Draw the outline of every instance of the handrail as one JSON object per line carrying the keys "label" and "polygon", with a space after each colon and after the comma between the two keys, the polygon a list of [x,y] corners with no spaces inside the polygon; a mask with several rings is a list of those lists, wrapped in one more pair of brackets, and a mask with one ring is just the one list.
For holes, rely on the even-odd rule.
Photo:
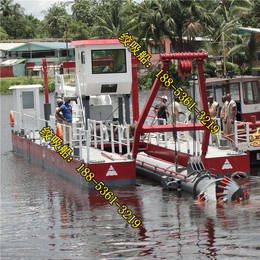
{"label": "handrail", "polygon": [[80,88],[78,75],[76,73],[75,78],[75,83],[76,91],[80,105],[82,116],[82,118],[84,126],[86,125],[85,118],[85,113],[82,100],[81,90]]}

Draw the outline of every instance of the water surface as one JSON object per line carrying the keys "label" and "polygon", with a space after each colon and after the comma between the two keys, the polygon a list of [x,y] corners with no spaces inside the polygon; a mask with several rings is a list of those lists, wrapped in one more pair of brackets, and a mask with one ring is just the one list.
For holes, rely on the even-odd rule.
{"label": "water surface", "polygon": [[[9,120],[9,112],[12,107],[12,96],[1,96],[1,255],[2,259],[131,259],[260,259],[260,169],[255,170],[249,180],[241,180],[241,184],[244,189],[251,190],[251,196],[249,201],[240,203],[230,203],[220,207],[213,204],[198,204],[188,193],[164,190],[160,185],[144,178],[137,177],[138,186],[118,187],[110,188],[118,197],[119,202],[128,206],[143,222],[139,228],[134,229],[118,214],[116,205],[110,206],[106,200],[96,191],[83,188],[64,179],[59,176],[12,153]],[[145,102],[148,92],[140,92],[141,103]],[[42,102],[45,95],[41,95]]]}

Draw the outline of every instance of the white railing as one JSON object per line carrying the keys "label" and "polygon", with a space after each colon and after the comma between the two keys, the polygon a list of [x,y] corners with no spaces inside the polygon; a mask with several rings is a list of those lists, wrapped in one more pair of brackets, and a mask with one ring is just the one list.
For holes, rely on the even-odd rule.
{"label": "white railing", "polygon": [[60,92],[62,96],[65,96],[66,94],[66,92],[64,88],[64,80],[63,75],[58,75],[56,72],[55,77],[55,91],[59,93]]}
{"label": "white railing", "polygon": [[[94,147],[97,148],[99,142],[100,146],[101,144],[101,149],[103,152],[104,148],[104,140],[103,127],[104,125],[102,121],[90,120],[89,118],[87,122],[88,126],[88,130],[90,131],[90,140],[92,136],[94,140]],[[97,135],[97,125],[99,125],[99,135]],[[110,141],[107,139],[108,135],[106,133],[106,141]]]}
{"label": "white railing", "polygon": [[[90,137],[89,130],[82,130],[81,128],[77,130],[79,130],[79,160],[82,160],[83,158],[83,149],[86,149],[87,156],[86,158],[86,162],[89,163],[90,159]],[[87,142],[86,143],[86,145],[83,145],[83,141]],[[82,138],[83,135],[86,138]]]}
{"label": "white railing", "polygon": [[[35,131],[37,126],[37,122],[35,118],[33,116],[24,114],[23,117],[23,124],[25,135],[27,135],[28,133],[29,139],[33,138],[34,141],[35,139]],[[31,136],[32,134],[32,137]]]}
{"label": "white railing", "polygon": [[[130,146],[129,129],[127,126],[117,125],[111,125],[111,134],[110,138],[107,129],[103,128],[104,125],[101,121],[89,120],[88,121],[89,130],[85,130],[81,128],[76,128],[72,132],[72,126],[57,123],[57,125],[61,125],[62,129],[63,137],[63,145],[69,142],[69,146],[72,147],[79,148],[79,160],[86,159],[87,163],[90,161],[90,155],[91,137],[93,137],[94,146],[97,148],[99,142],[101,145],[101,150],[104,150],[104,142],[111,140],[112,146],[112,151],[115,152],[115,147],[118,143],[119,149],[119,153],[122,154],[122,147],[125,146],[127,147],[127,155],[130,156]],[[48,126],[52,129],[54,134],[56,134],[56,129],[55,118],[51,115],[49,121],[44,119],[39,118],[35,119],[33,116],[27,115],[21,115],[19,112],[13,111],[14,117],[14,131],[20,132],[24,131],[23,136],[25,136],[40,144],[40,145],[49,146],[49,140],[41,136],[40,132],[44,127]],[[97,135],[97,125],[100,125],[100,136]],[[72,146],[72,141],[78,141],[79,145]],[[115,129],[118,137],[116,140],[114,137],[114,131]],[[67,140],[66,129],[69,134],[69,140]],[[73,140],[73,136],[77,136],[78,133],[78,138]],[[86,153],[83,152],[83,149],[87,149]],[[91,135],[91,129],[93,129],[93,133]],[[72,151],[72,155],[74,155],[74,151]]]}
{"label": "white railing", "polygon": [[[120,125],[116,125],[112,124],[110,125],[111,143],[112,150],[113,154],[115,151],[115,144],[118,144],[119,148],[119,154],[122,154],[122,146],[126,146],[127,148],[127,155],[130,156],[130,145],[129,132],[129,128],[126,126]],[[117,133],[117,140],[115,140],[114,135],[114,133]],[[126,136],[125,138],[124,136],[124,132]]]}
{"label": "white railing", "polygon": [[[249,126],[249,122],[240,122],[236,120],[235,120],[234,124],[235,138],[234,139],[235,143],[235,147],[237,151],[239,147],[238,143],[240,142],[238,142],[239,140],[242,141],[246,141],[247,145],[247,150],[249,150],[250,143],[249,138],[249,131],[250,133]],[[246,138],[242,138],[238,137],[238,130],[237,125],[238,123],[242,123],[246,125]]]}

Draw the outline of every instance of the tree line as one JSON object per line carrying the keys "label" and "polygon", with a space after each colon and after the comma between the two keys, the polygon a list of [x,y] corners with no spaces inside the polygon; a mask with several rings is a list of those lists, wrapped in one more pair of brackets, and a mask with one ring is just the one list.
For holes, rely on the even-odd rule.
{"label": "tree line", "polygon": [[[47,10],[43,10],[44,19],[41,21],[32,15],[25,15],[23,7],[19,4],[14,4],[12,0],[1,0],[0,11],[1,24],[0,31],[1,40],[7,39],[56,38],[65,38],[67,29],[68,38],[73,38],[73,40],[114,37],[118,38],[123,32],[128,32],[140,43],[142,43],[146,48],[152,38],[156,44],[160,43],[162,35],[168,37],[175,47],[175,51],[181,51],[185,50],[185,42],[183,36],[191,46],[197,36],[208,37],[211,39],[211,43],[206,43],[200,47],[202,49],[208,51],[210,55],[216,56],[228,51],[228,55],[229,59],[238,63],[245,61],[251,64],[252,55],[256,55],[256,51],[258,47],[256,38],[250,39],[237,34],[238,27],[247,27],[260,28],[260,0],[181,0],[144,0],[138,3],[130,0],[75,0],[71,6],[72,14],[68,14],[65,3],[61,2],[54,3]],[[223,51],[220,35],[224,32],[228,40]],[[249,52],[247,56],[240,53],[245,53],[249,46],[255,49]]]}

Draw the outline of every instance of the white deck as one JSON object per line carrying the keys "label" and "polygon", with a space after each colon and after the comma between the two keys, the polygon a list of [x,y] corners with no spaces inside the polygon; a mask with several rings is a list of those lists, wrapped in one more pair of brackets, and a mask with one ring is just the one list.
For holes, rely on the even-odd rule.
{"label": "white deck", "polygon": [[[246,143],[243,143],[243,148],[241,146],[240,150],[245,149],[242,153],[242,151],[237,152],[235,150],[231,149],[231,145],[229,145],[230,149],[219,149],[217,145],[213,144],[208,146],[208,151],[206,157],[207,158],[214,158],[232,156],[236,154],[246,154]],[[176,146],[177,150],[184,153],[188,153],[188,144],[185,140],[180,140],[178,145],[178,141],[176,142]],[[175,150],[175,143],[171,133],[168,133],[167,148],[171,150]],[[160,140],[158,145],[157,142],[156,134],[152,134],[151,139],[151,144],[160,146],[161,147],[166,147],[165,141]],[[198,146],[198,142],[195,142],[195,153],[201,155],[201,142]],[[190,136],[189,139],[189,146],[190,150],[189,154],[193,156],[193,140]],[[183,132],[180,133],[181,139],[186,139],[186,134],[188,134],[188,131],[187,133]],[[234,144],[233,147],[235,147]]]}

